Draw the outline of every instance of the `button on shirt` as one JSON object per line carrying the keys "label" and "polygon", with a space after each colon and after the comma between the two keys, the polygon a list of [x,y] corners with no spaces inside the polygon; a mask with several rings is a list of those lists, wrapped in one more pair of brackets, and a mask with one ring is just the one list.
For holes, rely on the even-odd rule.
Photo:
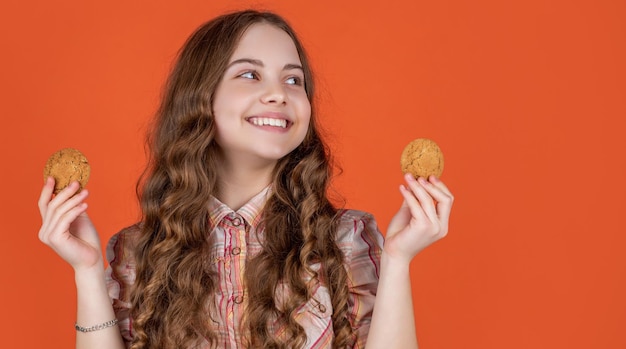
{"label": "button on shirt", "polygon": [[[248,258],[260,252],[263,233],[259,227],[261,210],[271,192],[268,187],[258,194],[239,210],[234,211],[213,197],[209,205],[212,230],[209,236],[210,250],[209,260],[220,280],[213,301],[219,314],[212,314],[212,318],[217,321],[218,348],[243,348],[240,324],[246,307],[246,294],[243,282],[244,268]],[[378,275],[383,239],[372,216],[368,213],[351,210],[343,210],[341,216],[336,242],[344,254],[349,286],[349,305],[348,318],[358,337],[352,348],[363,348],[367,338],[379,275]],[[130,289],[135,279],[135,265],[134,252],[140,231],[135,225],[124,229],[112,237],[107,246],[107,258],[110,263],[106,273],[108,289],[124,340],[129,345],[133,335],[129,312],[130,306]],[[311,299],[298,310],[296,320],[307,332],[306,348],[331,348],[333,338],[332,317],[332,305],[327,288],[321,283],[314,291]],[[281,328],[272,328],[273,333],[281,333]],[[320,265],[313,265],[312,269],[318,269]]]}

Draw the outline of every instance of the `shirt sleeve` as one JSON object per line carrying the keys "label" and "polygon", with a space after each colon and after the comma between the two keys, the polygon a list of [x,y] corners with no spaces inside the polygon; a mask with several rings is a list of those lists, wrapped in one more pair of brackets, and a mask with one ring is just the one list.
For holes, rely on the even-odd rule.
{"label": "shirt sleeve", "polygon": [[373,216],[368,213],[356,211],[346,211],[340,225],[341,240],[339,244],[345,254],[349,288],[349,320],[356,335],[356,339],[353,348],[364,348],[369,331],[379,278],[379,272],[383,243],[383,237]]}
{"label": "shirt sleeve", "polygon": [[111,237],[106,248],[106,257],[109,264],[105,272],[106,283],[108,291],[123,339],[127,347],[129,347],[133,337],[132,328],[132,322],[130,316],[130,290],[135,280],[136,272],[136,265],[134,255],[134,251],[139,233],[139,229],[137,225],[126,228]]}

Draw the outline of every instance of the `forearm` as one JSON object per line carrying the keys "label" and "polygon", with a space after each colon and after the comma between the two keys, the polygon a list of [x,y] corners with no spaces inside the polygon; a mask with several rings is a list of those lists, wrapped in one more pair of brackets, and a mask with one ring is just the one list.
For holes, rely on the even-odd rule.
{"label": "forearm", "polygon": [[391,260],[383,251],[381,263],[380,278],[366,348],[401,348],[406,349],[417,348],[417,342],[412,299],[411,286],[408,261]]}
{"label": "forearm", "polygon": [[[104,275],[104,269],[100,267],[95,270],[81,271],[76,271],[75,278],[77,289],[77,324],[83,327],[90,327],[96,325],[105,323],[116,318],[108,295]],[[110,327],[95,331],[84,333],[76,331],[76,349],[124,349],[125,347],[118,326],[116,325]]]}

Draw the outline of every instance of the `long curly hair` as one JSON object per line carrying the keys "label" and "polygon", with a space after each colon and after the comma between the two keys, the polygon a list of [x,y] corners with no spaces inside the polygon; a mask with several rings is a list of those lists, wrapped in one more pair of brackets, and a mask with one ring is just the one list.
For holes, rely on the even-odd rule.
{"label": "long curly hair", "polygon": [[[272,192],[262,211],[263,250],[247,262],[244,278],[248,299],[245,319],[242,325],[247,346],[254,348],[302,347],[306,341],[305,329],[295,321],[296,310],[311,299],[314,285],[320,283],[327,287],[331,296],[334,348],[345,348],[355,339],[348,317],[348,296],[347,273],[343,264],[343,254],[335,242],[339,213],[327,197],[332,168],[328,148],[321,139],[315,121],[313,104],[314,86],[311,68],[302,45],[287,22],[276,14],[249,10],[220,16],[201,26],[192,34],[183,47],[166,84],[163,98],[147,141],[149,152],[148,165],[137,185],[142,211],[141,236],[136,250],[137,272],[131,301],[134,337],[131,349],[195,347],[207,342],[216,347],[216,328],[211,328],[212,298],[216,293],[218,278],[207,263],[208,247],[207,233],[212,230],[207,205],[218,184],[219,149],[215,139],[216,131],[212,109],[212,100],[232,54],[245,30],[255,23],[268,23],[282,29],[294,40],[304,71],[306,92],[311,105],[311,121],[305,139],[296,149],[278,161],[273,174]],[[276,291],[285,285],[289,291],[286,300],[276,301]],[[278,324],[282,330],[279,336],[271,330]],[[318,262],[321,268],[311,268]]]}

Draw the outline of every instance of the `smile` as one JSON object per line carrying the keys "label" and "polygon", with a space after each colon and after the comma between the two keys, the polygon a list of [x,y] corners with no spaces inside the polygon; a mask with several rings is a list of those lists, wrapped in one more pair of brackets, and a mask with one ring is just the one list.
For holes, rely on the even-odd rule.
{"label": "smile", "polygon": [[251,123],[258,126],[271,126],[283,128],[287,128],[288,122],[287,120],[283,119],[268,118],[256,117],[251,117],[247,119]]}

